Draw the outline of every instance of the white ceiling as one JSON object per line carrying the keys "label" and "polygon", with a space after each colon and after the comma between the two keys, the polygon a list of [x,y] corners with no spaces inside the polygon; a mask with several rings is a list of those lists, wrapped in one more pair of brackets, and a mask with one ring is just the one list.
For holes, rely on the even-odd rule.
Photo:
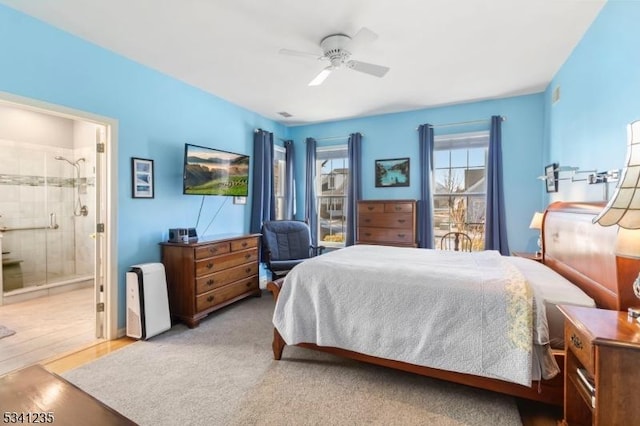
{"label": "white ceiling", "polygon": [[[0,2],[136,61],[274,120],[289,125],[310,123],[540,92],[546,87],[604,5],[604,0],[270,0],[0,0]],[[363,26],[378,34],[379,39],[353,52],[353,59],[391,67],[386,77],[378,78],[347,69],[336,70],[321,86],[308,87],[307,83],[327,64],[311,58],[287,56],[277,53],[281,48],[320,53],[319,41],[326,36],[337,32],[352,36]],[[293,115],[288,120],[277,114],[282,110]]]}

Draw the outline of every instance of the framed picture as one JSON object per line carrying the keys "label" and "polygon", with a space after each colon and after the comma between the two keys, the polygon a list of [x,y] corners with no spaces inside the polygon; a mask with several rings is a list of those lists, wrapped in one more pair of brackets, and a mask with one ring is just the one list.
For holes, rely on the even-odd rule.
{"label": "framed picture", "polygon": [[553,163],[546,166],[545,171],[546,193],[558,192],[558,169],[559,163]]}
{"label": "framed picture", "polygon": [[233,199],[233,204],[240,205],[245,205],[247,202],[247,197],[243,196],[234,196]]}
{"label": "framed picture", "polygon": [[410,186],[410,158],[397,158],[395,159],[387,159],[375,160],[375,187],[403,187]]}
{"label": "framed picture", "polygon": [[153,160],[131,157],[132,177],[132,198],[154,198],[154,165]]}

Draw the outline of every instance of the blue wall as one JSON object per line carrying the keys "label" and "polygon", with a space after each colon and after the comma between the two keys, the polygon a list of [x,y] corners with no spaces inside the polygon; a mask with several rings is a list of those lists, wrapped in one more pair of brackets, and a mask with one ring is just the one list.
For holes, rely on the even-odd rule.
{"label": "blue wall", "polygon": [[[253,129],[258,127],[274,132],[277,137],[284,137],[288,131],[284,126],[96,46],[4,6],[0,6],[0,91],[11,93],[116,119],[119,123],[117,170],[118,178],[118,272],[120,296],[119,327],[125,325],[124,274],[132,264],[160,261],[159,242],[166,240],[168,228],[194,226],[202,197],[182,195],[182,173],[185,142],[252,155]],[[206,197],[199,229],[203,230],[222,203],[226,202],[207,234],[248,231],[250,205],[234,205],[228,197]],[[148,158],[155,160],[155,199],[131,199],[130,157]]]}
{"label": "blue wall", "polygon": [[[640,119],[640,24],[640,2],[630,1],[608,1],[565,63],[557,73],[545,92],[547,149],[545,153],[545,162],[558,162],[562,165],[577,166],[584,170],[595,169],[602,171],[623,168],[626,156],[626,127],[629,122]],[[603,200],[603,185],[588,185],[584,183],[572,183],[560,181],[560,192],[550,200]],[[561,95],[560,101],[551,105],[551,92],[559,86]]]}
{"label": "blue wall", "polygon": [[[113,118],[119,121],[118,171],[118,265],[120,290],[124,285],[123,277],[130,264],[160,260],[158,242],[166,239],[166,230],[173,226],[194,226],[201,198],[182,195],[181,182],[183,147],[186,142],[252,155],[252,130],[258,127],[274,132],[276,138],[292,138],[297,147],[298,217],[302,217],[304,172],[304,139],[309,136],[320,138],[348,135],[353,132],[363,132],[363,197],[368,198],[418,198],[417,126],[424,123],[436,124],[486,119],[493,115],[504,115],[503,136],[509,242],[512,250],[535,250],[537,236],[527,228],[533,212],[545,207],[547,200],[542,183],[536,179],[545,164],[552,161],[587,169],[604,170],[623,167],[626,148],[626,124],[640,118],[640,56],[637,51],[640,34],[640,2],[611,2],[607,4],[544,93],[510,98],[289,128],[105,50],[6,7],[0,5],[0,90]],[[411,157],[411,186],[407,188],[375,188],[373,181],[374,159]],[[156,171],[156,194],[153,200],[130,199],[130,157],[154,158]],[[248,229],[249,206],[233,205],[229,199],[208,232],[244,232]],[[558,196],[576,200],[597,197],[578,183],[561,182]],[[200,230],[208,223],[226,198],[209,196],[205,201]],[[481,130],[488,127],[439,128],[436,134]],[[551,92],[558,84],[561,89],[561,100],[551,107]],[[124,297],[121,297],[120,326],[124,326]],[[320,146],[344,141],[319,142]]]}
{"label": "blue wall", "polygon": [[[509,243],[512,250],[523,250],[536,251],[537,234],[528,227],[534,212],[543,209],[543,186],[537,176],[542,175],[544,97],[541,93],[532,95],[391,114],[296,127],[291,128],[289,135],[296,145],[296,178],[298,183],[297,205],[298,219],[303,217],[304,183],[305,137],[313,137],[319,139],[359,132],[363,134],[362,151],[363,199],[419,199],[418,136],[417,127],[423,123],[438,124],[453,123],[480,120],[488,120],[484,125],[436,128],[435,135],[483,130],[488,130],[491,115],[500,115],[507,118],[502,125],[506,212]],[[410,187],[394,188],[374,188],[374,159],[410,157]],[[318,141],[318,147],[347,142],[345,138],[341,140]]]}

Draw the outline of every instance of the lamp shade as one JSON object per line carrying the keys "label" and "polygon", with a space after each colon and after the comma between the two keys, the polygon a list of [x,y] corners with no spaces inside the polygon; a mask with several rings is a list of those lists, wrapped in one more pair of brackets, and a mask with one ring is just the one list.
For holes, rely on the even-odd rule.
{"label": "lamp shade", "polygon": [[632,258],[640,258],[640,230],[632,230],[628,229],[620,228],[618,232],[616,243],[616,255]]}
{"label": "lamp shade", "polygon": [[603,210],[598,216],[594,218],[593,222],[605,226],[618,225],[623,228],[630,229],[640,229],[640,121],[634,121],[628,125],[627,129],[628,137],[628,150],[627,154],[626,165],[622,172],[618,185],[612,197]]}
{"label": "lamp shade", "polygon": [[531,229],[535,229],[540,230],[542,226],[543,217],[543,213],[537,212],[535,212],[531,221],[529,228]]}

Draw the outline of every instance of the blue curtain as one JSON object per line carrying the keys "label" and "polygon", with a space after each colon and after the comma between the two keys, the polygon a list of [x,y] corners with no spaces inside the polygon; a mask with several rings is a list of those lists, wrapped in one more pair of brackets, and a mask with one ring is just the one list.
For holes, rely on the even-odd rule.
{"label": "blue curtain", "polygon": [[317,245],[317,226],[316,203],[316,196],[314,183],[316,175],[316,140],[312,138],[306,138],[306,171],[305,194],[305,221],[309,224],[311,235],[312,245]]}
{"label": "blue curtain", "polygon": [[287,220],[293,220],[295,213],[295,189],[294,178],[295,174],[294,163],[294,146],[292,140],[287,140],[284,142],[285,152],[285,181],[284,218]]}
{"label": "blue curtain", "polygon": [[273,140],[273,134],[264,130],[258,129],[254,133],[253,170],[253,190],[250,227],[251,233],[258,233],[261,231],[262,223],[275,217],[275,200],[273,186],[273,158],[274,153]]}
{"label": "blue curtain", "polygon": [[359,133],[352,133],[348,140],[348,160],[349,176],[347,192],[347,218],[346,240],[345,242],[347,246],[354,245],[356,240],[357,210],[357,203],[361,198],[362,191],[361,164],[361,147],[362,135]]}
{"label": "blue curtain", "polygon": [[419,134],[419,150],[420,180],[421,184],[420,191],[420,198],[418,201],[418,246],[421,248],[433,248],[433,225],[433,182],[432,184],[433,168],[434,134],[433,126],[429,124],[424,124],[419,126],[418,130]]}
{"label": "blue curtain", "polygon": [[485,226],[485,250],[497,250],[503,255],[509,255],[509,252],[506,229],[506,217],[503,188],[503,170],[501,144],[501,131],[502,117],[498,116],[492,116],[488,154],[487,177],[487,192]]}

